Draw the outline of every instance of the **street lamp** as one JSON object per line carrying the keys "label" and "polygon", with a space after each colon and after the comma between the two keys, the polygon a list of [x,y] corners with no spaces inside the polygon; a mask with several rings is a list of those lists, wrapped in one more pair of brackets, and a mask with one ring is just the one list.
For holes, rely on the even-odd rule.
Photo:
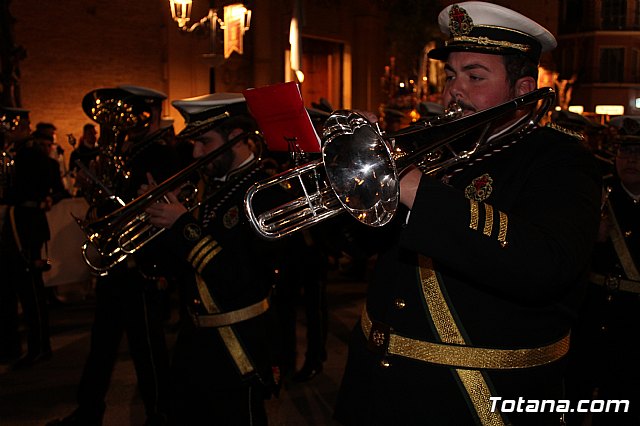
{"label": "street lamp", "polygon": [[216,9],[214,0],[210,0],[210,4],[208,14],[190,26],[187,24],[191,21],[192,0],[169,0],[171,9],[172,19],[177,23],[180,30],[184,32],[191,33],[198,29],[203,29],[209,32],[211,40],[211,53],[207,56],[215,56],[215,45],[218,28],[223,30],[224,34],[224,59],[227,59],[235,51],[241,55],[243,52],[243,37],[245,32],[249,30],[250,25],[251,13],[242,3],[236,3],[222,7],[224,20],[219,17]]}

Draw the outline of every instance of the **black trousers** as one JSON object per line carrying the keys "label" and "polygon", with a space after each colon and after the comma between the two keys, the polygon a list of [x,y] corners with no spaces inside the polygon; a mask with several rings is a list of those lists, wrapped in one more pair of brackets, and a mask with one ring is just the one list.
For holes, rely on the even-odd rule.
{"label": "black trousers", "polygon": [[3,278],[0,282],[0,358],[4,361],[11,361],[19,357],[22,351],[21,346],[21,340],[19,332],[18,297],[13,281],[9,278],[10,264],[4,241],[0,239],[0,274]]}
{"label": "black trousers", "polygon": [[96,285],[96,306],[91,338],[91,349],[87,358],[78,390],[79,410],[90,417],[101,416],[104,411],[104,402],[109,386],[114,366],[118,358],[118,353],[123,334],[127,336],[130,355],[135,366],[140,394],[145,406],[147,417],[163,415],[169,406],[168,389],[169,359],[162,319],[161,295],[154,282],[146,279],[135,269],[129,269],[123,264],[111,271],[108,276],[98,278]]}
{"label": "black trousers", "polygon": [[4,347],[3,352],[13,353],[20,352],[20,336],[18,331],[19,321],[17,304],[18,300],[22,307],[23,317],[27,330],[27,352],[34,356],[51,350],[50,341],[49,315],[42,272],[35,265],[35,261],[40,260],[45,242],[49,237],[44,212],[38,209],[16,207],[14,211],[14,223],[9,216],[5,218],[0,245],[3,281],[0,285],[0,319],[2,323],[0,334]]}
{"label": "black trousers", "polygon": [[[208,425],[243,426],[266,426],[268,422],[265,406],[265,400],[268,396],[266,389],[257,376],[241,379],[225,348],[216,337],[216,329],[198,329],[188,323],[183,323],[177,339],[173,354],[171,370],[172,384],[172,426],[204,426]],[[254,354],[259,357],[266,354]]]}
{"label": "black trousers", "polygon": [[306,330],[307,346],[305,354],[305,362],[315,365],[322,364],[326,359],[326,343],[328,328],[328,311],[326,295],[326,282],[314,271],[305,275],[294,276],[289,280],[284,280],[276,290],[275,304],[281,330],[282,352],[282,366],[285,370],[292,370],[295,366],[297,341],[296,336],[297,308],[301,295],[306,324]]}
{"label": "black trousers", "polygon": [[305,355],[305,362],[315,366],[322,364],[327,358],[326,349],[326,344],[328,329],[328,308],[326,292],[326,275],[327,267],[326,254],[315,246],[308,246],[301,241],[290,249],[291,256],[281,265],[279,278],[276,284],[274,295],[274,301],[276,313],[280,328],[281,350],[280,355],[281,359],[280,366],[285,374],[295,368],[297,342],[296,341],[297,310],[300,302],[302,303],[306,324],[306,331],[307,345]]}

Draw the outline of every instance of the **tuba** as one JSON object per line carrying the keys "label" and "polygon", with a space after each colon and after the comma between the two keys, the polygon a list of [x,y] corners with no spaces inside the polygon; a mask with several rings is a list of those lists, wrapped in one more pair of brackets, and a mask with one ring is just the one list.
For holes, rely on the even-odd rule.
{"label": "tuba", "polygon": [[[246,193],[244,205],[249,221],[256,232],[265,239],[278,239],[297,231],[305,229],[345,211],[364,224],[374,227],[384,226],[393,218],[399,203],[399,175],[410,166],[415,165],[427,174],[450,170],[454,165],[463,164],[490,150],[497,150],[520,139],[534,128],[556,99],[552,88],[542,88],[494,107],[463,117],[459,108],[451,108],[441,117],[414,125],[386,137],[361,114],[351,111],[336,111],[326,121],[323,133],[322,159],[296,167],[252,186]],[[259,193],[275,185],[290,185],[296,181],[301,185],[303,196],[264,212],[255,212],[253,199]],[[525,114],[507,128],[506,123],[513,123],[516,112],[527,108]]]}
{"label": "tuba", "polygon": [[98,154],[94,167],[90,170],[80,163],[77,165],[92,182],[91,188],[85,191],[89,204],[95,206],[107,201],[121,207],[125,203],[118,197],[116,188],[119,177],[126,178],[128,172],[125,166],[125,159],[121,149],[127,132],[135,127],[147,125],[151,117],[151,107],[139,98],[128,95],[125,91],[115,88],[100,88],[92,91],[83,97],[82,107],[86,115],[100,126],[100,136],[98,142]]}
{"label": "tuba", "polygon": [[22,138],[27,136],[29,132],[29,124],[28,111],[16,108],[6,107],[0,107],[0,204],[4,204],[7,200],[12,186],[15,172],[15,165],[14,161],[16,146]]}
{"label": "tuba", "polygon": [[167,201],[166,197],[169,192],[180,191],[178,198],[187,208],[188,213],[193,211],[205,201],[226,195],[234,185],[243,180],[257,169],[260,159],[258,153],[253,162],[245,166],[203,200],[197,201],[198,191],[195,185],[190,182],[194,176],[210,163],[230,149],[240,140],[247,138],[254,138],[260,142],[262,136],[257,133],[243,133],[231,139],[217,149],[198,159],[182,170],[129,203],[102,217],[94,220],[75,219],[87,237],[81,248],[84,261],[92,271],[102,276],[107,275],[109,270],[143,247],[164,232],[167,228],[159,228],[152,225],[145,210],[153,203]]}
{"label": "tuba", "polygon": [[14,171],[14,162],[13,157],[10,151],[1,150],[0,153],[0,205],[4,202],[8,196],[9,190],[13,179]]}

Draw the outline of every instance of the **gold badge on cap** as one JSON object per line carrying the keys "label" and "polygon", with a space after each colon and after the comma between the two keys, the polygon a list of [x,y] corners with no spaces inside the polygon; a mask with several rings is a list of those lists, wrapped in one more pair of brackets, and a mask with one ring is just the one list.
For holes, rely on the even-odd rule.
{"label": "gold badge on cap", "polygon": [[223,218],[223,222],[224,226],[228,229],[232,228],[238,224],[240,216],[238,206],[234,206],[228,210],[224,215]]}
{"label": "gold badge on cap", "polygon": [[453,5],[450,9],[449,14],[449,28],[453,36],[461,36],[468,35],[474,27],[472,18],[470,17],[465,9],[457,5]]}
{"label": "gold badge on cap", "polygon": [[490,195],[492,191],[492,186],[493,180],[488,174],[484,174],[481,176],[477,177],[472,180],[471,184],[468,185],[465,190],[465,195],[467,199],[472,200],[479,201],[483,201],[487,199]]}

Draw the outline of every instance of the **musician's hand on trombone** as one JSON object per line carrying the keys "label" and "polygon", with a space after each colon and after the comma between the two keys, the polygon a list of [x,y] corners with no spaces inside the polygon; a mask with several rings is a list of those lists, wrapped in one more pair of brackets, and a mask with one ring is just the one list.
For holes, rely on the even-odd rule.
{"label": "musician's hand on trombone", "polygon": [[372,112],[364,110],[354,110],[354,112],[356,112],[360,114],[366,118],[366,119],[372,123],[377,123],[379,120],[376,114]]}
{"label": "musician's hand on trombone", "polygon": [[149,184],[142,184],[138,190],[137,193],[138,196],[142,195],[148,192],[157,186],[157,184],[151,173],[147,172],[146,175],[148,183]]}
{"label": "musician's hand on trombone", "polygon": [[417,166],[410,166],[400,175],[400,202],[410,209],[412,208],[422,175],[422,173]]}
{"label": "musician's hand on trombone", "polygon": [[[165,228],[171,228],[178,218],[187,212],[187,208],[180,202],[175,194],[171,192],[168,192],[162,201],[150,205],[145,211],[149,216],[149,221],[152,225]],[[142,185],[140,189],[144,193],[156,186],[156,184],[152,176],[147,172],[147,176],[149,183],[148,185]]]}

